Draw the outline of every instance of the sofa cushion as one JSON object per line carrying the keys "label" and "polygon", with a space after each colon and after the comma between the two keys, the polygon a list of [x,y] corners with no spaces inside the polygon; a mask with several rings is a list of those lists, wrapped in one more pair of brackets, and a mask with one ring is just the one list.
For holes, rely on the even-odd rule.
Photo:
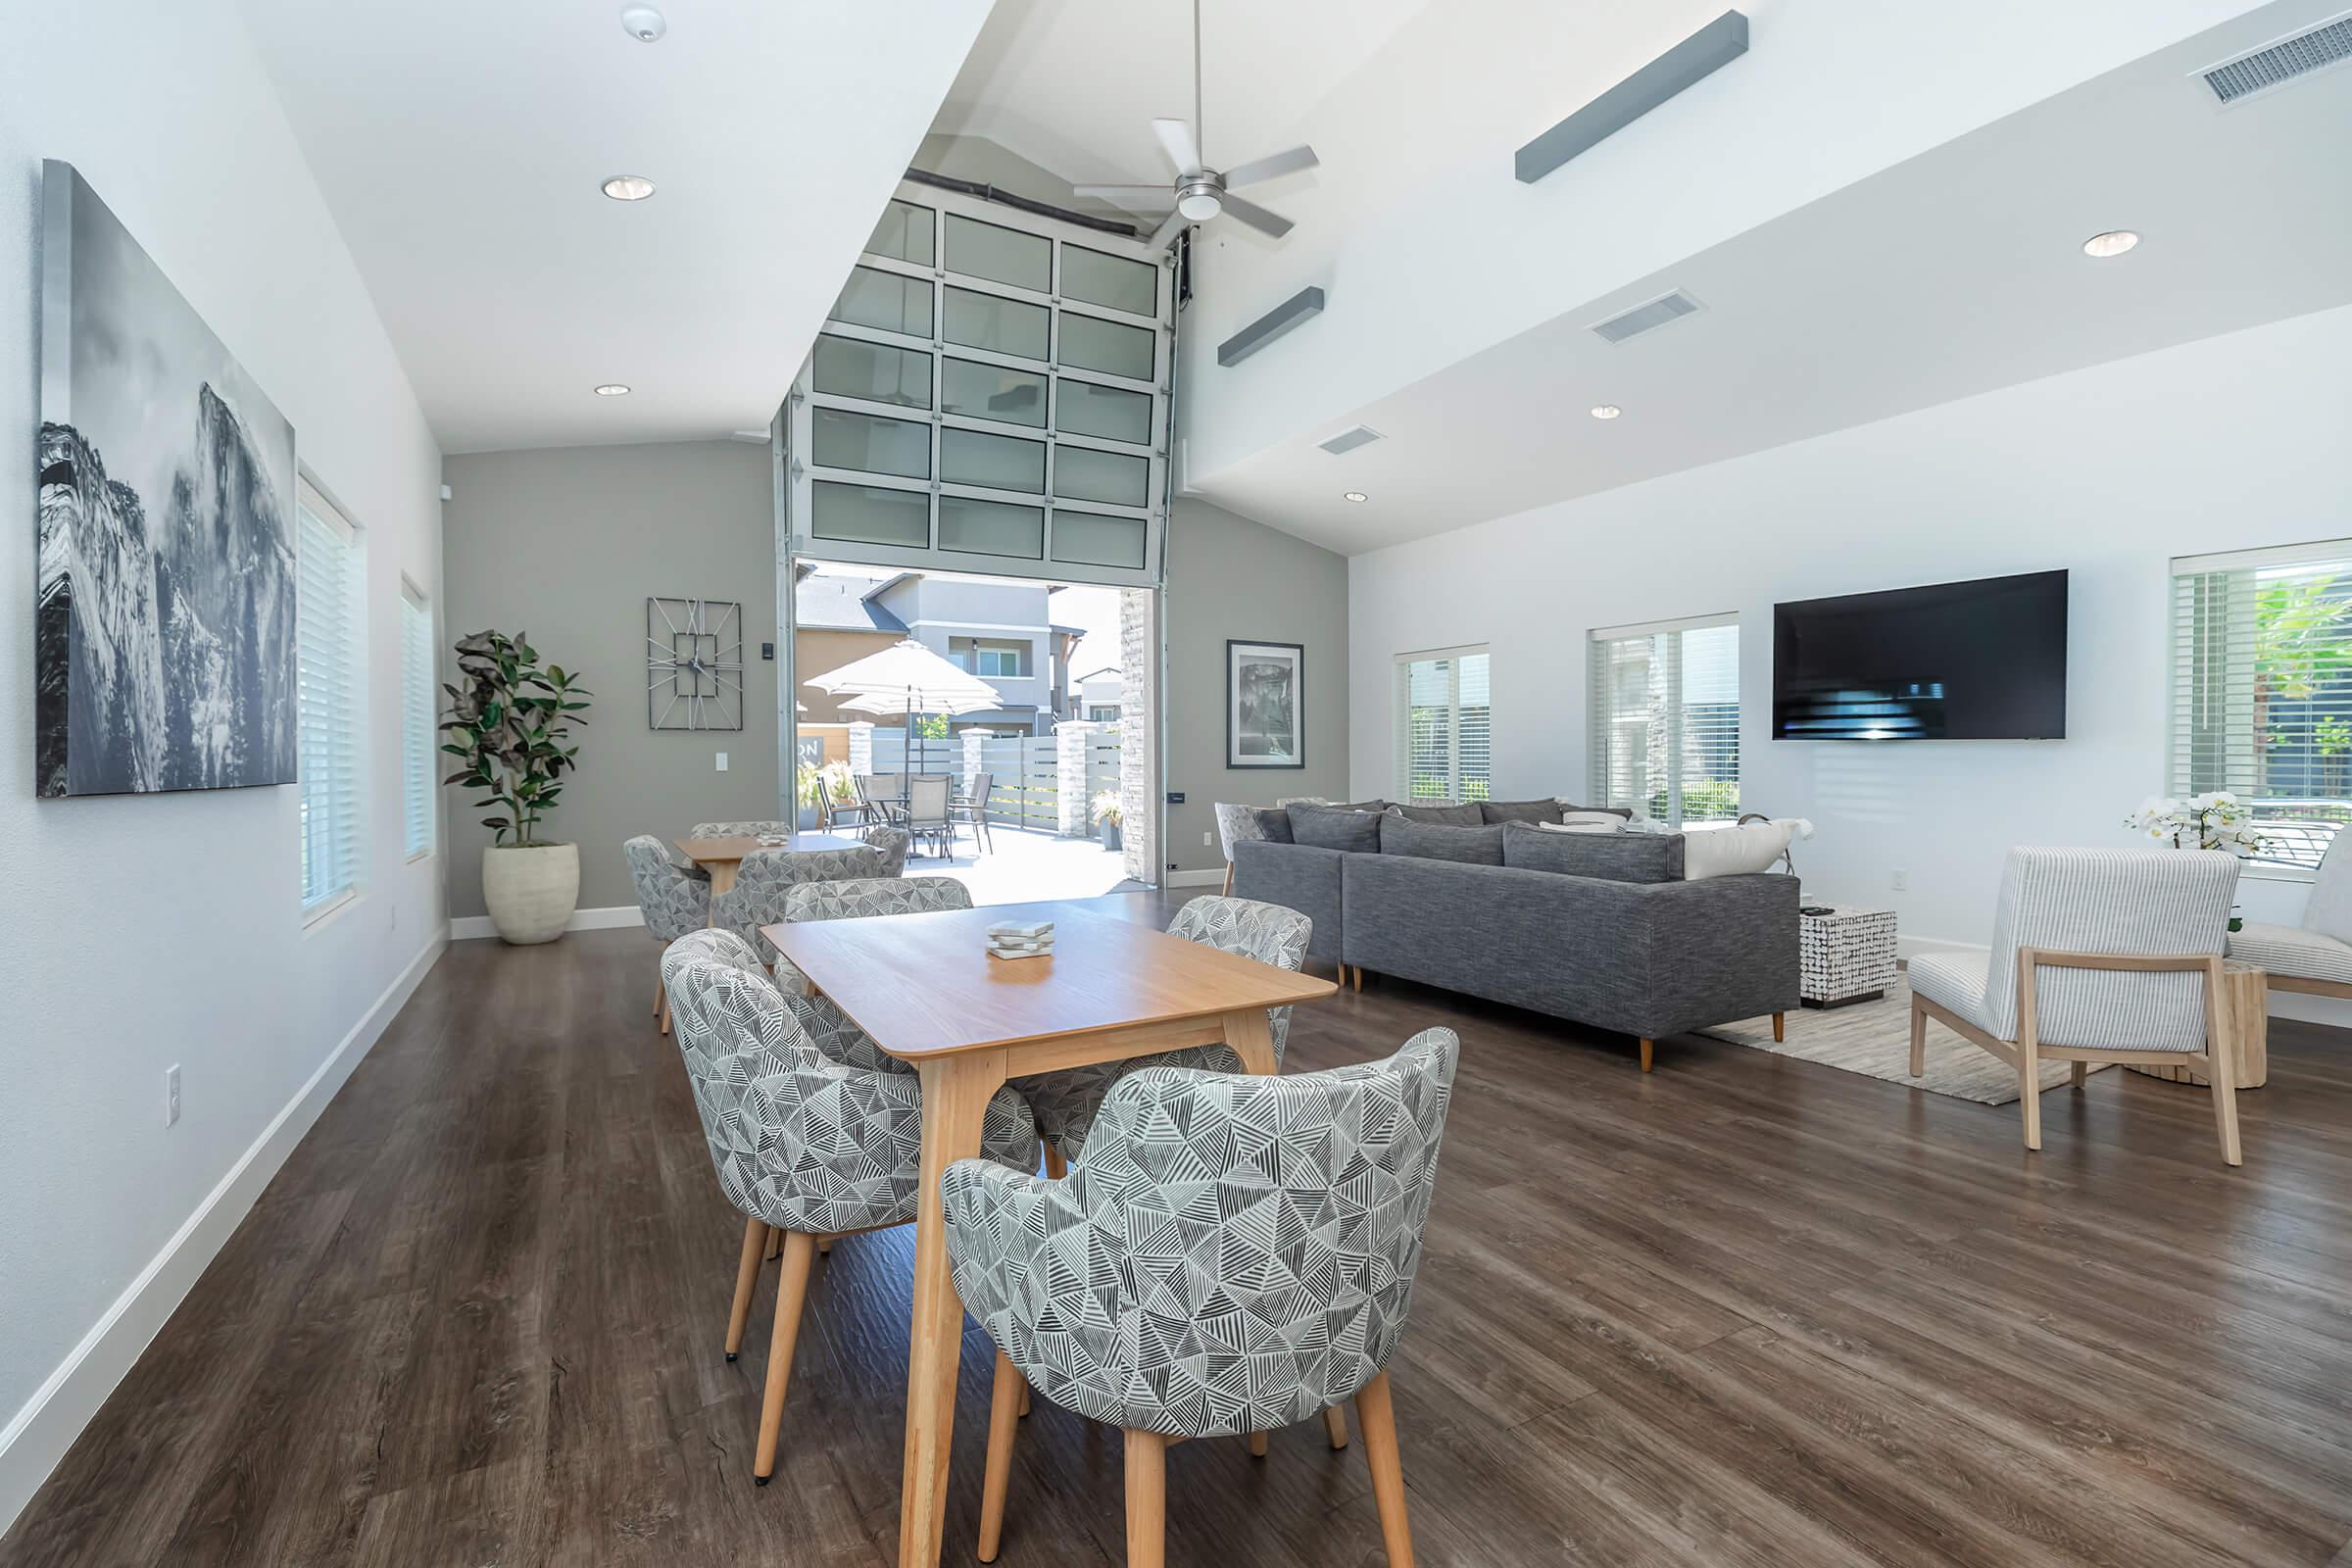
{"label": "sofa cushion", "polygon": [[1596,832],[1550,832],[1525,823],[1502,824],[1503,863],[1507,866],[1626,882],[1652,883],[1684,880],[1684,836]]}
{"label": "sofa cushion", "polygon": [[1252,808],[1252,811],[1257,827],[1259,840],[1286,844],[1294,842],[1288,809],[1279,808]]}
{"label": "sofa cushion", "polygon": [[1386,810],[1391,803],[1378,799],[1355,803],[1322,803],[1322,808],[1341,811],[1369,812],[1377,813]]}
{"label": "sofa cushion", "polygon": [[1481,804],[1473,802],[1459,805],[1392,805],[1387,808],[1389,812],[1411,822],[1463,827],[1477,827],[1486,825],[1488,819],[1483,815]]}
{"label": "sofa cushion", "polygon": [[1544,832],[1624,832],[1629,830],[1629,819],[1609,811],[1563,811],[1557,821],[1530,823]]}
{"label": "sofa cushion", "polygon": [[1503,802],[1488,801],[1479,803],[1482,819],[1486,824],[1498,824],[1512,821],[1529,823],[1555,822],[1561,820],[1561,808],[1556,800],[1544,799],[1531,801]]}
{"label": "sofa cushion", "polygon": [[1554,802],[1564,815],[1598,813],[1610,814],[1630,821],[1635,813],[1631,808],[1613,808],[1577,805],[1562,798]]}
{"label": "sofa cushion", "polygon": [[1354,853],[1377,853],[1380,847],[1380,813],[1325,807],[1291,807],[1288,813],[1293,844]]}
{"label": "sofa cushion", "polygon": [[2227,956],[2260,966],[2272,974],[2352,985],[2352,945],[2315,931],[2248,921],[2227,938]]}
{"label": "sofa cushion", "polygon": [[1502,826],[1470,826],[1420,822],[1391,812],[1380,817],[1380,852],[1387,855],[1404,855],[1475,864],[1502,865]]}

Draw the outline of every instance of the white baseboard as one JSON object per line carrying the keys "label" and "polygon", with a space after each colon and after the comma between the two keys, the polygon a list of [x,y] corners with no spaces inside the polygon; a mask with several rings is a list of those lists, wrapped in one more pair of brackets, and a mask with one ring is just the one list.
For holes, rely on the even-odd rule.
{"label": "white baseboard", "polygon": [[1221,886],[1226,874],[1223,867],[1216,868],[1166,872],[1163,876],[1162,885],[1167,887]]}
{"label": "white baseboard", "polygon": [[368,1009],[60,1364],[0,1431],[0,1533],[8,1529],[234,1232],[263,1191],[430,969],[446,943],[436,935]]}
{"label": "white baseboard", "polygon": [[1915,936],[1897,931],[1897,957],[1907,963],[1913,956],[1929,954],[1965,954],[1988,957],[1990,950],[1987,945]]}
{"label": "white baseboard", "polygon": [[[632,906],[576,909],[566,925],[565,931],[577,931],[641,926],[643,922],[640,907]],[[454,917],[450,922],[450,940],[464,940],[495,937],[497,933],[493,922],[488,915]]]}

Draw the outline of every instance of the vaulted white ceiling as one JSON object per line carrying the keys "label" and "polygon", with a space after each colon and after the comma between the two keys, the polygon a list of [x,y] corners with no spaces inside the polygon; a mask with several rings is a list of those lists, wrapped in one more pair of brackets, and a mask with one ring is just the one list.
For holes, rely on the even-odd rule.
{"label": "vaulted white ceiling", "polygon": [[[662,42],[641,45],[621,29],[618,0],[511,0],[424,9],[392,0],[242,0],[250,30],[436,434],[448,451],[710,437],[764,426],[990,10],[989,0],[659,0],[671,25]],[[598,190],[609,174],[649,175],[660,189],[648,202],[614,203]],[[223,221],[240,202],[269,200],[267,192],[222,192]],[[616,381],[633,388],[627,397],[596,398],[592,387]]]}

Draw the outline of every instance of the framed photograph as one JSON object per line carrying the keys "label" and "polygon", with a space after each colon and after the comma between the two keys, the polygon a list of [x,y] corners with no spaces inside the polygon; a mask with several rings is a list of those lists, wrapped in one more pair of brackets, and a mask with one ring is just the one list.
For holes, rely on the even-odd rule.
{"label": "framed photograph", "polygon": [[1303,646],[1298,644],[1228,640],[1228,768],[1300,769],[1305,766],[1303,728]]}

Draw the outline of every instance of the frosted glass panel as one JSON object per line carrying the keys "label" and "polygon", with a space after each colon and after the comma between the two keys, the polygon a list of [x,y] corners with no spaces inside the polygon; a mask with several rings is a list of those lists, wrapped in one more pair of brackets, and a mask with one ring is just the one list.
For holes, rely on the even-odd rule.
{"label": "frosted glass panel", "polygon": [[931,356],[926,353],[828,334],[818,334],[812,359],[811,383],[815,392],[877,401],[926,410],[931,406]]}
{"label": "frosted glass panel", "polygon": [[1060,294],[1073,299],[1146,316],[1155,316],[1158,272],[1155,267],[1064,243]]}
{"label": "frosted glass panel", "polygon": [[1000,353],[1042,361],[1048,358],[1050,316],[1048,308],[951,286],[946,289],[945,337],[952,342]]}
{"label": "frosted glass panel", "polygon": [[810,528],[813,537],[851,542],[923,548],[929,544],[929,493],[817,481],[812,486]]}
{"label": "frosted glass panel", "polygon": [[945,482],[1040,493],[1045,489],[1045,443],[956,428],[941,429],[941,476]]}
{"label": "frosted glass panel", "polygon": [[933,265],[935,253],[934,230],[934,214],[931,210],[893,199],[865,248],[868,252],[926,267]]}
{"label": "frosted glass panel", "polygon": [[1061,378],[1055,382],[1055,428],[1061,432],[1145,444],[1150,442],[1153,401],[1151,395]]}
{"label": "frosted glass panel", "polygon": [[1148,525],[1144,519],[1106,516],[1056,508],[1054,517],[1053,560],[1062,563],[1137,568],[1144,566]]}
{"label": "frosted glass panel", "polygon": [[929,425],[921,423],[819,407],[812,410],[811,459],[817,466],[849,468],[912,478],[930,477]]}
{"label": "frosted glass panel", "polygon": [[1148,381],[1153,377],[1154,333],[1149,329],[1124,325],[1065,311],[1061,316],[1061,362],[1072,367]]}
{"label": "frosted glass panel", "polygon": [[1149,460],[1062,444],[1055,447],[1054,489],[1055,496],[1141,508],[1148,504]]}
{"label": "frosted glass panel", "polygon": [[926,337],[932,333],[932,290],[930,282],[861,266],[855,268],[831,314],[834,318],[864,326]]}
{"label": "frosted glass panel", "polygon": [[1045,293],[1051,289],[1051,243],[1048,239],[951,214],[947,218],[947,269]]}
{"label": "frosted glass panel", "polygon": [[1042,558],[1044,515],[1042,509],[950,496],[940,497],[940,549],[1034,560]]}
{"label": "frosted glass panel", "polygon": [[942,367],[942,408],[948,413],[1038,427],[1046,424],[1046,378],[1042,374],[1004,368],[996,366],[949,358]]}

